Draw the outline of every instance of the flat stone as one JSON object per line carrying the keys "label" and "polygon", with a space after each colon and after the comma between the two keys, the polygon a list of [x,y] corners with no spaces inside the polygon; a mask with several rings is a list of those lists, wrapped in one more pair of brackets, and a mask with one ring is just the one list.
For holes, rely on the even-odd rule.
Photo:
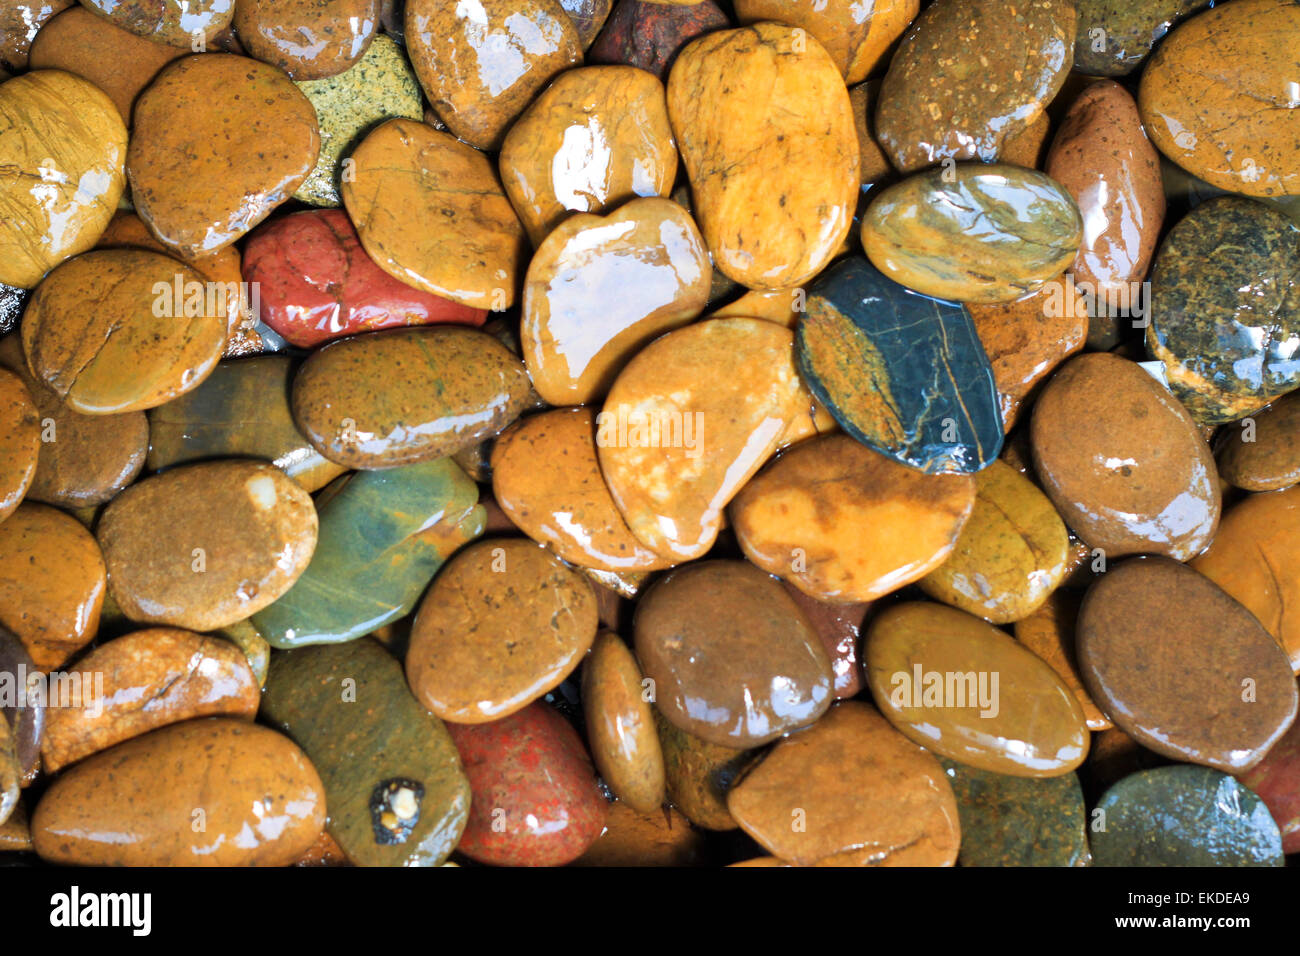
{"label": "flat stone", "polygon": [[1300,442],[1296,439],[1300,431],[1300,392],[1292,392],[1278,399],[1235,427],[1225,430],[1225,437],[1217,452],[1218,471],[1221,477],[1234,486],[1249,491],[1272,491],[1288,488],[1300,482]]}
{"label": "flat stone", "polygon": [[1076,653],[1076,625],[1082,594],[1071,589],[1059,588],[1052,592],[1039,608],[1027,616],[1015,622],[1014,633],[1017,640],[1049,664],[1066,686],[1071,690],[1080,706],[1089,730],[1098,733],[1112,728],[1112,722],[1099,708],[1083,684],[1079,671]]}
{"label": "flat stone", "polygon": [[599,635],[583,665],[582,676],[582,696],[588,744],[597,770],[621,803],[639,812],[649,814],[659,809],[665,798],[665,785],[663,756],[647,691],[648,686],[631,651],[617,634],[606,631]]}
{"label": "flat stone", "polygon": [[233,23],[242,44],[251,57],[278,67],[295,80],[316,80],[342,73],[360,60],[378,35],[380,0],[238,0]]}

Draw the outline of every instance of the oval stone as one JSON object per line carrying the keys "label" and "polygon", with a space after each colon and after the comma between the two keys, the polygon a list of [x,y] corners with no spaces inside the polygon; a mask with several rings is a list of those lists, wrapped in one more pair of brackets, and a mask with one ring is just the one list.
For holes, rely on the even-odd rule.
{"label": "oval stone", "polygon": [[1032,0],[1009,7],[999,0],[949,0],[929,6],[911,25],[891,61],[882,89],[874,124],[878,138],[896,168],[909,173],[948,159],[993,162],[1005,141],[1034,122],[1061,87],[1072,64],[1076,30],[1074,7],[1063,0]]}
{"label": "oval stone", "polygon": [[386,273],[411,286],[474,308],[504,310],[514,303],[518,281],[525,268],[527,238],[488,157],[450,135],[409,120],[392,119],[373,130],[353,153],[353,176],[342,183],[342,198],[367,253]]}
{"label": "oval stone", "polygon": [[814,599],[837,602],[872,601],[926,575],[949,557],[975,502],[976,482],[966,475],[929,475],[904,467],[844,435],[830,435],[796,444],[746,484],[729,508],[736,539],[747,557],[765,571],[783,577]]}
{"label": "oval stone", "polygon": [[944,299],[969,302],[1006,302],[1036,290],[1070,266],[1078,252],[1083,226],[1078,207],[1062,186],[1040,172],[1006,164],[963,164],[919,173],[883,190],[872,203],[862,221],[861,240],[869,260],[888,277],[920,293]]}
{"label": "oval stone", "polygon": [[1076,652],[1076,626],[1082,594],[1075,590],[1062,587],[1052,592],[1041,606],[1031,614],[1015,622],[1014,633],[1018,641],[1049,664],[1074,695],[1080,706],[1089,730],[1095,732],[1107,731],[1113,726],[1111,721],[1100,709],[1084,686],[1080,675]]}
{"label": "oval stone", "polygon": [[1240,423],[1240,428],[1227,429],[1217,453],[1218,470],[1221,477],[1234,486],[1249,491],[1270,491],[1288,488],[1300,482],[1300,395],[1298,391],[1289,393]]}
{"label": "oval stone", "polygon": [[1239,197],[1216,197],[1198,206],[1173,227],[1158,251],[1151,279],[1151,320],[1146,332],[1146,346],[1152,357],[1161,361],[1172,390],[1200,424],[1220,424],[1257,411],[1279,396],[1300,386],[1300,225],[1261,203]]}
{"label": "oval stone", "polygon": [[406,0],[405,25],[407,50],[429,102],[450,131],[463,141],[481,149],[499,150],[507,130],[544,86],[560,72],[582,64],[582,48],[576,26],[556,0],[481,0],[474,4],[449,5],[441,0]]}
{"label": "oval stone", "polygon": [[738,825],[726,807],[726,794],[734,782],[762,751],[721,746],[704,740],[677,727],[668,721],[656,706],[654,716],[663,755],[667,794],[674,805],[697,827],[714,831],[735,830]]}
{"label": "oval stone", "polygon": [[7,685],[8,691],[0,708],[0,723],[6,724],[12,735],[14,752],[21,777],[20,787],[28,786],[37,779],[41,766],[41,746],[44,736],[49,698],[38,685],[29,685],[28,679],[38,668],[20,639],[0,626],[0,685]]}
{"label": "oval stone", "polygon": [[161,44],[192,49],[199,35],[205,41],[211,41],[231,24],[237,0],[88,0],[84,5],[124,30]]}
{"label": "oval stone", "polygon": [[7,371],[0,371],[0,523],[12,513],[26,496],[35,474],[41,447],[41,421],[37,408],[27,387],[18,376]]}
{"label": "oval stone", "polygon": [[[797,865],[874,866],[951,866],[956,860],[961,837],[958,806],[936,758],[898,733],[870,705],[848,700],[837,705],[812,727],[783,739],[729,791],[727,805],[742,828],[770,853]],[[791,826],[791,821],[805,819],[805,827]]]}
{"label": "oval stone", "polygon": [[1130,775],[1108,789],[1096,808],[1105,814],[1106,828],[1093,831],[1091,841],[1096,866],[1110,867],[1164,866],[1195,867],[1284,866],[1279,830],[1263,801],[1245,786],[1225,774],[1207,768],[1181,765],[1155,768]]}
{"label": "oval stone", "polygon": [[618,0],[603,28],[587,52],[587,63],[626,64],[652,73],[665,82],[680,50],[696,36],[731,25],[728,16],[713,0],[704,0],[690,5],[661,3],[657,0]]}
{"label": "oval stone", "polygon": [[855,3],[847,0],[735,0],[736,15],[743,25],[764,21],[776,21],[803,28],[823,45],[849,84],[859,83],[883,64],[892,46],[916,16],[920,6],[919,0],[881,0],[868,4]]}
{"label": "oval stone", "polygon": [[559,75],[511,127],[501,146],[500,171],[507,192],[535,247],[571,212],[599,213],[636,197],[668,196],[672,192],[678,159],[662,83],[647,71],[627,66],[598,66],[569,70]]}
{"label": "oval stone", "polygon": [[1297,723],[1272,747],[1262,761],[1249,771],[1239,776],[1239,780],[1264,801],[1278,826],[1282,837],[1282,852],[1289,854],[1300,852],[1300,723]]}
{"label": "oval stone", "polygon": [[274,465],[245,460],[229,460],[180,466],[139,483],[115,498],[98,519],[97,534],[108,569],[112,597],[131,620],[203,631],[214,630],[246,618],[283,595],[306,568],[317,541],[317,516],[309,495]]}
{"label": "oval stone", "polygon": [[532,541],[495,538],[479,541],[458,553],[438,576],[424,598],[412,627],[405,671],[412,690],[424,706],[443,719],[460,723],[485,723],[515,713],[560,684],[579,664],[596,637],[598,622],[595,595],[586,580]]}
{"label": "oval stone", "polygon": [[361,59],[378,33],[380,0],[238,0],[233,23],[240,41],[250,56],[280,68],[295,80],[312,80],[333,76],[346,70]]}
{"label": "oval stone", "polygon": [[1044,389],[1035,406],[1030,431],[1034,464],[1040,481],[1062,517],[1091,547],[1102,549],[1108,559],[1135,553],[1156,553],[1187,561],[1209,544],[1217,527],[1222,502],[1210,450],[1183,406],[1137,364],[1113,354],[1095,353],[1073,358],[1060,369]]}
{"label": "oval stone", "polygon": [[601,835],[607,812],[607,804],[599,789],[591,763],[573,727],[549,705],[539,701],[504,719],[476,725],[448,724],[473,790],[469,821],[457,851],[478,862],[501,866],[561,866],[577,858]]}
{"label": "oval stone", "polygon": [[6,133],[0,140],[0,201],[7,211],[0,223],[0,283],[24,289],[32,289],[52,267],[93,247],[118,205],[126,185],[123,168],[127,153],[127,130],[111,99],[91,82],[60,70],[40,70],[0,83],[0,128]]}
{"label": "oval stone", "polygon": [[1254,196],[1300,195],[1300,112],[1295,109],[1295,97],[1288,92],[1300,73],[1300,9],[1288,0],[1244,0],[1202,12],[1175,30],[1148,61],[1142,76],[1138,100],[1145,128],[1159,150],[1191,174],[1223,190]]}
{"label": "oval stone", "polygon": [[618,635],[605,631],[596,640],[589,655],[583,664],[582,697],[588,741],[596,768],[621,802],[643,813],[650,813],[659,809],[665,798],[664,760],[651,705],[644,695],[647,685],[631,651]]}
{"label": "oval stone", "polygon": [[976,617],[943,605],[909,602],[885,609],[870,624],[864,655],[868,685],[886,718],[907,737],[940,755],[978,769],[1020,777],[1050,777],[1065,774],[1079,766],[1086,757],[1090,741],[1083,714],[1073,694],[1047,664],[1003,632]]}
{"label": "oval stone", "polygon": [[321,143],[314,107],[281,70],[245,57],[215,53],[188,57],[168,67],[137,100],[127,165],[132,199],[140,216],[160,240],[184,256],[215,251],[239,239],[290,197],[314,167]]}
{"label": "oval stone", "polygon": [[803,30],[767,22],[741,29],[721,31],[695,39],[678,57],[668,81],[668,110],[691,185],[694,210],[716,266],[724,275],[749,288],[775,290],[796,287],[820,272],[848,236],[859,189],[859,153],[850,99],[838,69],[820,44]]}
{"label": "oval stone", "polygon": [[654,584],[638,603],[634,623],[636,654],[645,675],[655,682],[657,706],[673,724],[709,742],[738,749],[758,746],[816,720],[832,702],[832,676],[829,659],[813,626],[776,580],[746,562],[710,560],[670,572]]}
{"label": "oval stone", "polygon": [[1164,37],[1173,25],[1206,4],[1209,0],[1147,0],[1139,5],[1127,0],[1074,0],[1078,26],[1074,56],[1074,68],[1080,73],[1092,76],[1117,76],[1132,73],[1149,54],[1154,45]]}
{"label": "oval stone", "polygon": [[499,433],[525,409],[530,385],[524,366],[492,336],[478,331],[446,327],[390,330],[336,341],[310,355],[294,379],[292,403],[295,420],[312,445],[329,459],[347,467],[369,469],[392,467],[444,457]]}
{"label": "oval stone", "polygon": [[260,688],[243,653],[230,642],[177,629],[155,628],[130,633],[101,645],[79,660],[68,672],[81,686],[80,698],[49,709],[41,752],[45,771],[51,774],[94,753],[163,726],[206,716],[227,716],[254,719],[261,700]]}
{"label": "oval stone", "polygon": [[994,377],[968,312],[963,306],[919,295],[893,281],[862,257],[848,257],[831,268],[813,286],[796,333],[799,372],[813,394],[852,438],[907,466],[929,473],[974,473],[998,456],[1004,435]]}
{"label": "oval stone", "polygon": [[[299,858],[315,842],[326,821],[325,793],[319,776],[301,750],[282,735],[261,726],[230,718],[207,718],[166,727],[93,756],[59,776],[45,792],[30,822],[35,851],[45,861],[66,865],[151,866],[285,866]],[[192,826],[195,809],[203,810],[204,827]]]}
{"label": "oval stone", "polygon": [[1248,610],[1203,575],[1168,558],[1150,557],[1128,561],[1108,571],[1089,588],[1079,615],[1077,641],[1080,670],[1090,694],[1116,725],[1148,749],[1176,760],[1201,764],[1228,772],[1244,771],[1257,763],[1295,720],[1298,698],[1295,678],[1287,654]]}
{"label": "oval stone", "polygon": [[524,288],[520,334],[523,354],[533,385],[543,400],[555,406],[586,404],[601,398],[627,362],[651,340],[698,317],[707,305],[711,278],[710,256],[689,213],[676,203],[664,198],[634,199],[607,216],[571,215],[542,241],[529,265]]}

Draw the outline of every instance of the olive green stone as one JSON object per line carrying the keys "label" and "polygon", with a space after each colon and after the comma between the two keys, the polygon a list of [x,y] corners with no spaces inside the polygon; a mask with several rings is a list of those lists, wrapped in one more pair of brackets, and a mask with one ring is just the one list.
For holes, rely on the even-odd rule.
{"label": "olive green stone", "polygon": [[1138,772],[1117,782],[1103,795],[1094,813],[1091,841],[1096,866],[1284,866],[1280,832],[1266,805],[1256,794],[1229,775],[1208,768],[1182,764]]}
{"label": "olive green stone", "polygon": [[674,805],[695,825],[710,830],[721,831],[737,829],[739,825],[733,818],[726,805],[726,794],[731,785],[758,756],[760,750],[737,750],[710,743],[676,727],[664,718],[656,707],[654,714],[663,754],[667,792]]}
{"label": "olive green stone", "polygon": [[419,121],[423,119],[423,102],[418,80],[396,41],[384,34],[377,34],[362,59],[346,71],[328,78],[294,83],[315,108],[320,129],[320,150],[316,166],[292,197],[310,205],[336,207],[342,205],[339,187],[340,167],[344,159],[372,127],[389,118],[403,117]]}
{"label": "olive green stone", "polygon": [[1094,76],[1116,76],[1129,74],[1137,67],[1173,24],[1207,4],[1209,0],[1146,0],[1136,3],[1132,0],[1074,0],[1077,17],[1077,29],[1074,52],[1074,68],[1077,72]]}
{"label": "olive green stone", "polygon": [[327,830],[352,863],[363,866],[439,866],[453,850],[467,825],[471,789],[453,742],[442,722],[419,705],[408,690],[401,665],[376,642],[364,640],[275,653],[260,712],[270,724],[286,732],[302,747],[324,782],[329,818]]}
{"label": "olive green stone", "polygon": [[249,620],[240,621],[214,632],[214,635],[229,641],[237,646],[244,654],[254,675],[260,686],[265,687],[269,667],[271,647]]}
{"label": "olive green stone", "polygon": [[324,489],[316,502],[320,522],[318,543],[308,568],[289,591],[250,620],[273,648],[351,641],[408,614],[443,562],[462,544],[481,535],[487,515],[477,503],[478,487],[448,458],[393,469],[355,473]]}
{"label": "olive green stone", "polygon": [[270,460],[309,492],[317,490],[346,470],[320,455],[293,422],[289,399],[295,363],[284,355],[263,355],[221,362],[201,386],[149,412],[150,446],[146,465],[153,471],[179,464],[213,458],[244,457]]}
{"label": "olive green stone", "polygon": [[1047,778],[1023,778],[983,771],[939,757],[957,800],[961,834],[959,861],[961,866],[1000,866],[1068,867],[1088,865],[1090,858],[1086,833],[1086,811],[1082,792],[1076,773]]}

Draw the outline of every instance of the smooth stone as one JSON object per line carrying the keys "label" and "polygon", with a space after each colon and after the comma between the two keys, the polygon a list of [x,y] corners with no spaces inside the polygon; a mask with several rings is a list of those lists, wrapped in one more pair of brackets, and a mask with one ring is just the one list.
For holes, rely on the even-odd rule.
{"label": "smooth stone", "polygon": [[559,75],[511,127],[503,142],[499,159],[501,176],[508,195],[536,248],[572,212],[599,214],[634,198],[667,197],[672,191],[679,162],[661,81],[645,71],[628,66],[596,66],[569,70]]}
{"label": "smooth stone", "polygon": [[352,224],[343,210],[311,210],[275,219],[254,231],[245,248],[243,277],[258,289],[261,320],[293,346],[310,349],[341,337],[388,328],[448,323],[481,326],[487,313],[409,286],[378,267],[367,255]]}
{"label": "smooth stone", "polygon": [[963,302],[1008,302],[1036,290],[1070,266],[1078,252],[1083,226],[1078,207],[1065,189],[1042,173],[1006,164],[964,164],[919,173],[883,190],[869,207],[862,223],[861,241],[869,260],[889,278],[925,295]]}
{"label": "smooth stone", "polygon": [[583,64],[582,46],[577,29],[557,0],[481,0],[472,6],[461,4],[451,6],[440,0],[406,0],[405,35],[408,54],[431,105],[452,133],[477,149],[499,150],[506,132],[542,88],[560,72]]}
{"label": "smooth stone", "polygon": [[76,7],[57,16],[42,27],[30,50],[30,66],[32,70],[56,69],[75,74],[91,82],[110,97],[126,125],[130,126],[133,103],[142,90],[147,87],[164,67],[188,52],[173,46],[166,46],[119,28],[111,22],[83,7]]}
{"label": "smooth stone", "polygon": [[1082,595],[1076,591],[1058,587],[1038,609],[1015,623],[1014,633],[1017,640],[1048,663],[1074,695],[1082,711],[1089,730],[1095,732],[1106,731],[1113,726],[1111,720],[1101,711],[1083,684],[1079,670],[1076,652],[1076,626]]}
{"label": "smooth stone", "polygon": [[1002,461],[995,461],[975,477],[974,505],[945,561],[919,581],[920,588],[931,597],[995,624],[1007,624],[1021,619],[1034,612],[1065,579],[1069,555],[1068,530],[1052,504],[1033,482]]}
{"label": "smooth stone", "polygon": [[603,397],[620,371],[650,341],[697,318],[707,306],[711,271],[708,250],[689,213],[668,198],[633,199],[606,216],[575,214],[556,227],[539,246],[528,267],[524,288],[520,334],[523,356],[534,386],[543,400],[554,406],[589,404]]}
{"label": "smooth stone", "polygon": [[127,165],[132,200],[139,215],[162,242],[183,256],[215,251],[236,241],[292,196],[316,164],[321,140],[314,107],[281,70],[246,57],[214,53],[188,57],[168,67],[137,99]]}
{"label": "smooth stone", "polygon": [[130,620],[202,631],[215,630],[249,617],[286,593],[308,565],[317,542],[317,515],[309,495],[274,465],[250,460],[225,460],[179,466],[138,483],[115,498],[99,517],[96,535],[104,553],[112,596]]}
{"label": "smooth stone", "polygon": [[833,700],[831,662],[812,624],[774,578],[743,561],[709,560],[671,571],[656,581],[638,603],[634,620],[635,648],[643,673],[654,682],[655,703],[664,716],[676,726],[711,743],[741,749],[763,745],[792,730],[811,724],[827,710]]}
{"label": "smooth stone", "polygon": [[1130,74],[1146,59],[1154,45],[1162,39],[1176,23],[1205,5],[1208,0],[1151,0],[1138,4],[1125,0],[1074,0],[1078,26],[1074,54],[1074,68],[1081,73],[1093,76],[1118,76]]}
{"label": "smooth stone", "polygon": [[805,594],[789,581],[782,581],[783,586],[816,630],[830,659],[834,681],[834,695],[838,700],[857,696],[864,686],[860,649],[863,624],[872,606],[871,602],[840,603],[817,600]]}
{"label": "smooth stone", "polygon": [[18,637],[38,669],[48,672],[58,667],[96,636],[106,585],[105,561],[93,536],[72,516],[44,505],[24,501],[0,526],[0,625]]}
{"label": "smooth stone", "polygon": [[1035,405],[1030,430],[1034,465],[1041,484],[1062,517],[1091,547],[1102,550],[1108,560],[1129,554],[1154,552],[1185,561],[1200,552],[1214,536],[1222,504],[1212,456],[1191,417],[1173,396],[1136,363],[1112,354],[1094,353],[1071,358],[1049,381]]}
{"label": "smooth stone", "polygon": [[719,271],[748,288],[775,290],[798,286],[822,271],[848,235],[860,185],[859,154],[852,108],[843,79],[828,53],[803,30],[765,21],[750,27],[707,34],[688,45],[677,58],[667,84],[668,110],[691,186],[695,215]]}
{"label": "smooth stone", "polygon": [[150,411],[148,468],[153,471],[212,458],[253,458],[271,461],[308,492],[316,491],[344,472],[344,468],[323,457],[294,425],[289,398],[295,363],[285,355],[263,355],[222,362],[198,388]]}
{"label": "smooth stone", "polygon": [[426,711],[407,691],[401,665],[376,642],[364,639],[349,643],[296,649],[275,655],[262,706],[265,719],[297,741],[322,777],[329,814],[328,831],[351,863],[361,866],[438,866],[449,856],[465,829],[470,809],[470,785],[451,737],[440,720]]}
{"label": "smooth stone", "polygon": [[1217,452],[1218,472],[1224,480],[1241,489],[1255,492],[1281,490],[1300,483],[1300,443],[1296,439],[1300,432],[1300,390],[1283,396],[1231,429],[1225,429],[1225,437]]}
{"label": "smooth stone", "polygon": [[237,0],[87,0],[83,5],[126,31],[164,45],[186,48],[192,52],[198,40],[212,41],[231,24]]}
{"label": "smooth stone", "polygon": [[902,466],[843,434],[812,439],[792,447],[746,484],[730,505],[729,515],[737,540],[748,559],[762,569],[779,576],[817,600],[848,603],[871,601],[925,576],[948,558],[972,512],[977,482],[965,475],[930,475]]}
{"label": "smooth stone", "polygon": [[654,74],[662,81],[666,81],[671,68],[682,48],[698,36],[730,26],[728,15],[712,0],[706,0],[690,5],[660,3],[656,0],[618,0],[603,28],[587,52],[586,61],[592,64],[619,64],[633,66]]}
{"label": "smooth stone", "polygon": [[1076,697],[1048,664],[999,629],[963,611],[937,604],[906,602],[881,611],[869,627],[864,656],[868,685],[886,718],[908,738],[942,756],[978,769],[1020,777],[1058,777],[1078,767],[1085,759],[1091,741]]}
{"label": "smooth stone", "polygon": [[1300,674],[1300,616],[1290,612],[1300,600],[1300,487],[1280,492],[1250,495],[1229,508],[1210,547],[1190,563],[1190,567],[1207,577],[1248,609],[1285,650],[1295,672]]}
{"label": "smooth stone", "polygon": [[154,252],[134,249],[95,250],[58,267],[38,286],[28,306],[21,331],[24,351],[30,370],[73,410],[93,415],[118,414],[157,407],[198,386],[221,359],[227,336],[227,312],[201,293],[190,297],[193,287],[204,288],[202,275],[180,261]]}
{"label": "smooth stone", "polygon": [[38,670],[21,639],[0,626],[0,686],[7,685],[3,701],[0,705],[0,723],[6,723],[10,730],[21,777],[21,786],[27,786],[35,780],[40,770],[41,746],[47,721],[48,696],[27,685],[27,676]]}
{"label": "smooth stone", "polygon": [[45,772],[53,773],[88,756],[158,728],[206,716],[228,716],[251,720],[256,716],[261,698],[260,689],[243,653],[226,641],[178,629],[156,628],[137,631],[101,644],[67,671],[82,688],[76,699],[49,708],[41,752]]}
{"label": "smooth stone", "polygon": [[28,67],[29,50],[37,34],[52,17],[76,4],[76,0],[3,0],[0,4],[0,69],[9,73],[19,73]]}
{"label": "smooth stone", "polygon": [[1105,828],[1092,831],[1091,843],[1097,867],[1197,867],[1284,866],[1280,834],[1263,801],[1248,788],[1224,773],[1201,767],[1181,765],[1156,768],[1132,774],[1108,789],[1095,809],[1105,814]]}
{"label": "smooth stone", "polygon": [[580,42],[584,51],[591,46],[610,14],[615,0],[559,0],[560,5],[573,23],[578,32]]}
{"label": "smooth stone", "polygon": [[1106,80],[1091,84],[1074,100],[1060,124],[1047,159],[1045,172],[1071,195],[1081,212],[1083,229],[1078,253],[1071,270],[1075,284],[1084,291],[1094,313],[1110,316],[1119,311],[1131,314],[1141,308],[1138,285],[1146,278],[1164,219],[1165,203],[1158,153],[1145,134],[1133,96],[1117,82]]}
{"label": "smooth stone", "polygon": [[758,319],[728,318],[704,321],[663,335],[637,354],[616,379],[597,418],[597,450],[601,469],[617,506],[636,538],[664,558],[677,562],[699,558],[712,547],[723,522],[723,508],[777,447],[790,424],[807,408],[793,359],[793,334],[774,323]]}
{"label": "smooth stone", "polygon": [[1002,446],[1003,431],[994,376],[968,312],[962,305],[921,296],[889,279],[867,260],[854,256],[837,263],[813,284],[797,333],[798,370],[811,391],[851,437],[902,464],[931,474],[976,472],[996,458]]}
{"label": "smooth stone", "polygon": [[652,813],[660,808],[666,795],[663,755],[648,694],[648,686],[630,649],[617,634],[606,631],[598,636],[582,667],[582,697],[588,744],[597,770],[620,802],[641,813]]}
{"label": "smooth stone", "polygon": [[691,826],[687,818],[675,809],[657,807],[649,812],[638,811],[620,800],[609,804],[604,833],[571,865],[581,867],[684,867],[704,865],[707,851],[705,835]]}
{"label": "smooth stone", "polygon": [[316,840],[326,821],[325,791],[318,774],[302,751],[284,736],[258,725],[230,718],[206,718],[165,727],[88,758],[55,779],[38,804],[30,822],[35,850],[45,862],[68,865],[141,866],[285,866],[300,857]]}
{"label": "smooth stone", "polygon": [[1300,116],[1290,91],[1300,71],[1300,10],[1288,0],[1246,0],[1205,10],[1173,31],[1146,63],[1139,88],[1139,104],[1144,126],[1159,150],[1192,175],[1224,190],[1254,196],[1300,195]]}
{"label": "smooth stone", "polygon": [[948,159],[994,161],[1005,141],[1033,123],[1060,89],[1071,66],[1075,41],[1075,15],[1073,6],[1060,0],[1032,0],[1010,7],[998,0],[947,0],[931,5],[912,23],[892,59],[884,82],[875,120],[878,139],[897,169],[909,173]]}
{"label": "smooth stone", "polygon": [[399,44],[386,34],[376,34],[364,56],[354,65],[337,75],[322,79],[300,81],[296,84],[314,107],[320,128],[321,148],[315,167],[295,193],[294,198],[315,206],[340,206],[342,201],[338,183],[346,167],[345,155],[353,150],[375,124],[397,116],[420,122],[423,116],[423,101],[419,83]]}
{"label": "smooth stone", "polygon": [[1161,361],[1172,390],[1200,425],[1220,424],[1260,410],[1274,399],[1300,385],[1300,225],[1263,204],[1240,197],[1220,197],[1201,204],[1175,225],[1159,248],[1152,274],[1146,345],[1152,357]]}
{"label": "smooth stone", "polygon": [[410,613],[441,565],[457,548],[482,534],[486,515],[477,504],[477,488],[449,458],[381,471],[362,471],[339,479],[322,491],[316,503],[320,524],[318,541],[310,564],[286,594],[253,617],[252,623],[274,648],[291,648],[309,644],[336,643],[357,639]]}
{"label": "smooth stone", "polygon": [[249,56],[278,67],[296,81],[315,80],[334,76],[350,68],[362,58],[378,35],[380,0],[238,0],[233,23],[242,44]]}
{"label": "smooth stone", "polygon": [[371,131],[353,153],[353,176],[342,184],[343,201],[367,253],[386,273],[416,288],[474,308],[504,310],[514,303],[518,284],[526,266],[526,233],[504,192],[491,159],[447,133],[401,118],[388,121]]}
{"label": "smooth stone", "polygon": [[776,21],[803,28],[824,46],[849,85],[864,81],[879,66],[886,64],[887,54],[919,12],[920,0],[882,0],[868,4],[855,3],[850,0],[737,0],[734,4],[739,21],[746,25],[762,21]]}
{"label": "smooth stone", "polygon": [[1282,852],[1288,854],[1300,853],[1300,724],[1293,724],[1292,728],[1271,748],[1262,761],[1249,771],[1239,776],[1240,781],[1263,800],[1278,826],[1282,839]]}
{"label": "smooth stone", "polygon": [[797,325],[801,310],[796,308],[798,301],[807,293],[800,288],[789,290],[763,291],[747,291],[738,298],[709,312],[707,318],[744,317],[759,318],[775,322],[793,330]]}
{"label": "smooth stone", "polygon": [[1080,672],[1091,696],[1116,725],[1148,749],[1170,758],[1232,772],[1245,771],[1257,763],[1295,720],[1298,700],[1296,682],[1287,654],[1247,609],[1201,574],[1166,557],[1132,559],[1108,570],[1089,588],[1080,611],[1076,639]]}
{"label": "smooth stone", "polygon": [[584,578],[531,540],[492,538],[476,542],[452,557],[424,598],[414,621],[406,664],[407,677],[415,697],[442,719],[459,723],[485,723],[516,713],[561,683],[578,666],[596,638],[598,623],[595,594]]}
{"label": "smooth stone", "polygon": [[528,395],[528,376],[522,363],[490,335],[476,330],[449,327],[388,330],[332,342],[309,356],[295,377],[292,394],[293,417],[313,447],[330,460],[350,468],[373,469],[401,466],[445,457],[497,434],[523,413]]}
{"label": "smooth stone", "polygon": [[579,858],[601,835],[608,810],[583,743],[571,726],[553,707],[539,701],[511,715],[485,724],[448,724],[469,780],[473,796],[468,824],[457,850],[474,861],[498,866],[560,866]]}
{"label": "smooth stone", "polygon": [[33,481],[41,448],[41,421],[36,404],[22,379],[10,372],[0,370],[0,491],[0,523],[12,513],[24,498]]}
{"label": "smooth stone", "polygon": [[697,827],[713,831],[736,830],[739,825],[727,809],[726,794],[735,781],[762,751],[753,749],[738,749],[712,744],[671,724],[656,706],[654,716],[663,755],[667,795],[673,804]]}
{"label": "smooth stone", "polygon": [[88,80],[59,70],[40,70],[0,83],[0,163],[0,200],[7,211],[0,223],[0,283],[23,289],[33,289],[52,267],[93,247],[118,205],[125,187],[124,165],[127,155],[127,130],[111,99]]}
{"label": "smooth stone", "polygon": [[783,739],[728,792],[727,807],[743,829],[771,854],[797,865],[910,866],[950,866],[956,861],[961,835],[958,807],[940,764],[932,755],[903,737],[870,705],[848,700],[837,705],[812,727]]}
{"label": "smooth stone", "polygon": [[270,662],[271,646],[249,620],[244,620],[215,631],[211,633],[233,644],[244,656],[260,688],[265,686]]}
{"label": "smooth stone", "polygon": [[139,411],[115,415],[86,415],[67,406],[52,390],[32,377],[22,350],[20,336],[15,334],[0,339],[0,365],[22,379],[37,411],[41,434],[36,470],[26,494],[27,499],[71,508],[97,506],[109,500],[136,478],[145,462],[149,439],[146,413]]}
{"label": "smooth stone", "polygon": [[1045,111],[1027,127],[1003,141],[999,154],[999,162],[1031,169],[1041,169],[1051,125],[1048,115]]}
{"label": "smooth stone", "polygon": [[961,831],[960,865],[964,867],[1072,867],[1088,865],[1091,860],[1086,833],[1088,819],[1078,775],[1071,773],[1048,779],[1032,779],[982,771],[945,759],[940,760],[956,799]]}
{"label": "smooth stone", "polygon": [[581,567],[614,572],[664,569],[675,563],[656,554],[635,538],[618,510],[602,476],[597,455],[595,411],[589,408],[557,408],[520,419],[496,440],[491,451],[491,479],[493,495],[508,521],[534,540],[552,549],[561,559]]}

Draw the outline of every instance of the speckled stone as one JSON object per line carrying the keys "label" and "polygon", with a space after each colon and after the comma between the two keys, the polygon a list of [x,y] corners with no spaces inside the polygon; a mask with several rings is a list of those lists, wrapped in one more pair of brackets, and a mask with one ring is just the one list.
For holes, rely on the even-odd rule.
{"label": "speckled stone", "polygon": [[1165,36],[1173,25],[1205,5],[1209,0],[1152,0],[1139,4],[1126,0],[1074,0],[1077,16],[1077,31],[1074,54],[1074,68],[1081,73],[1094,76],[1117,76],[1132,73],[1149,54],[1154,45]]}
{"label": "speckled stone", "polygon": [[0,4],[0,70],[13,74],[23,71],[28,65],[29,48],[39,31],[50,18],[75,4],[77,0],[8,0]]}

